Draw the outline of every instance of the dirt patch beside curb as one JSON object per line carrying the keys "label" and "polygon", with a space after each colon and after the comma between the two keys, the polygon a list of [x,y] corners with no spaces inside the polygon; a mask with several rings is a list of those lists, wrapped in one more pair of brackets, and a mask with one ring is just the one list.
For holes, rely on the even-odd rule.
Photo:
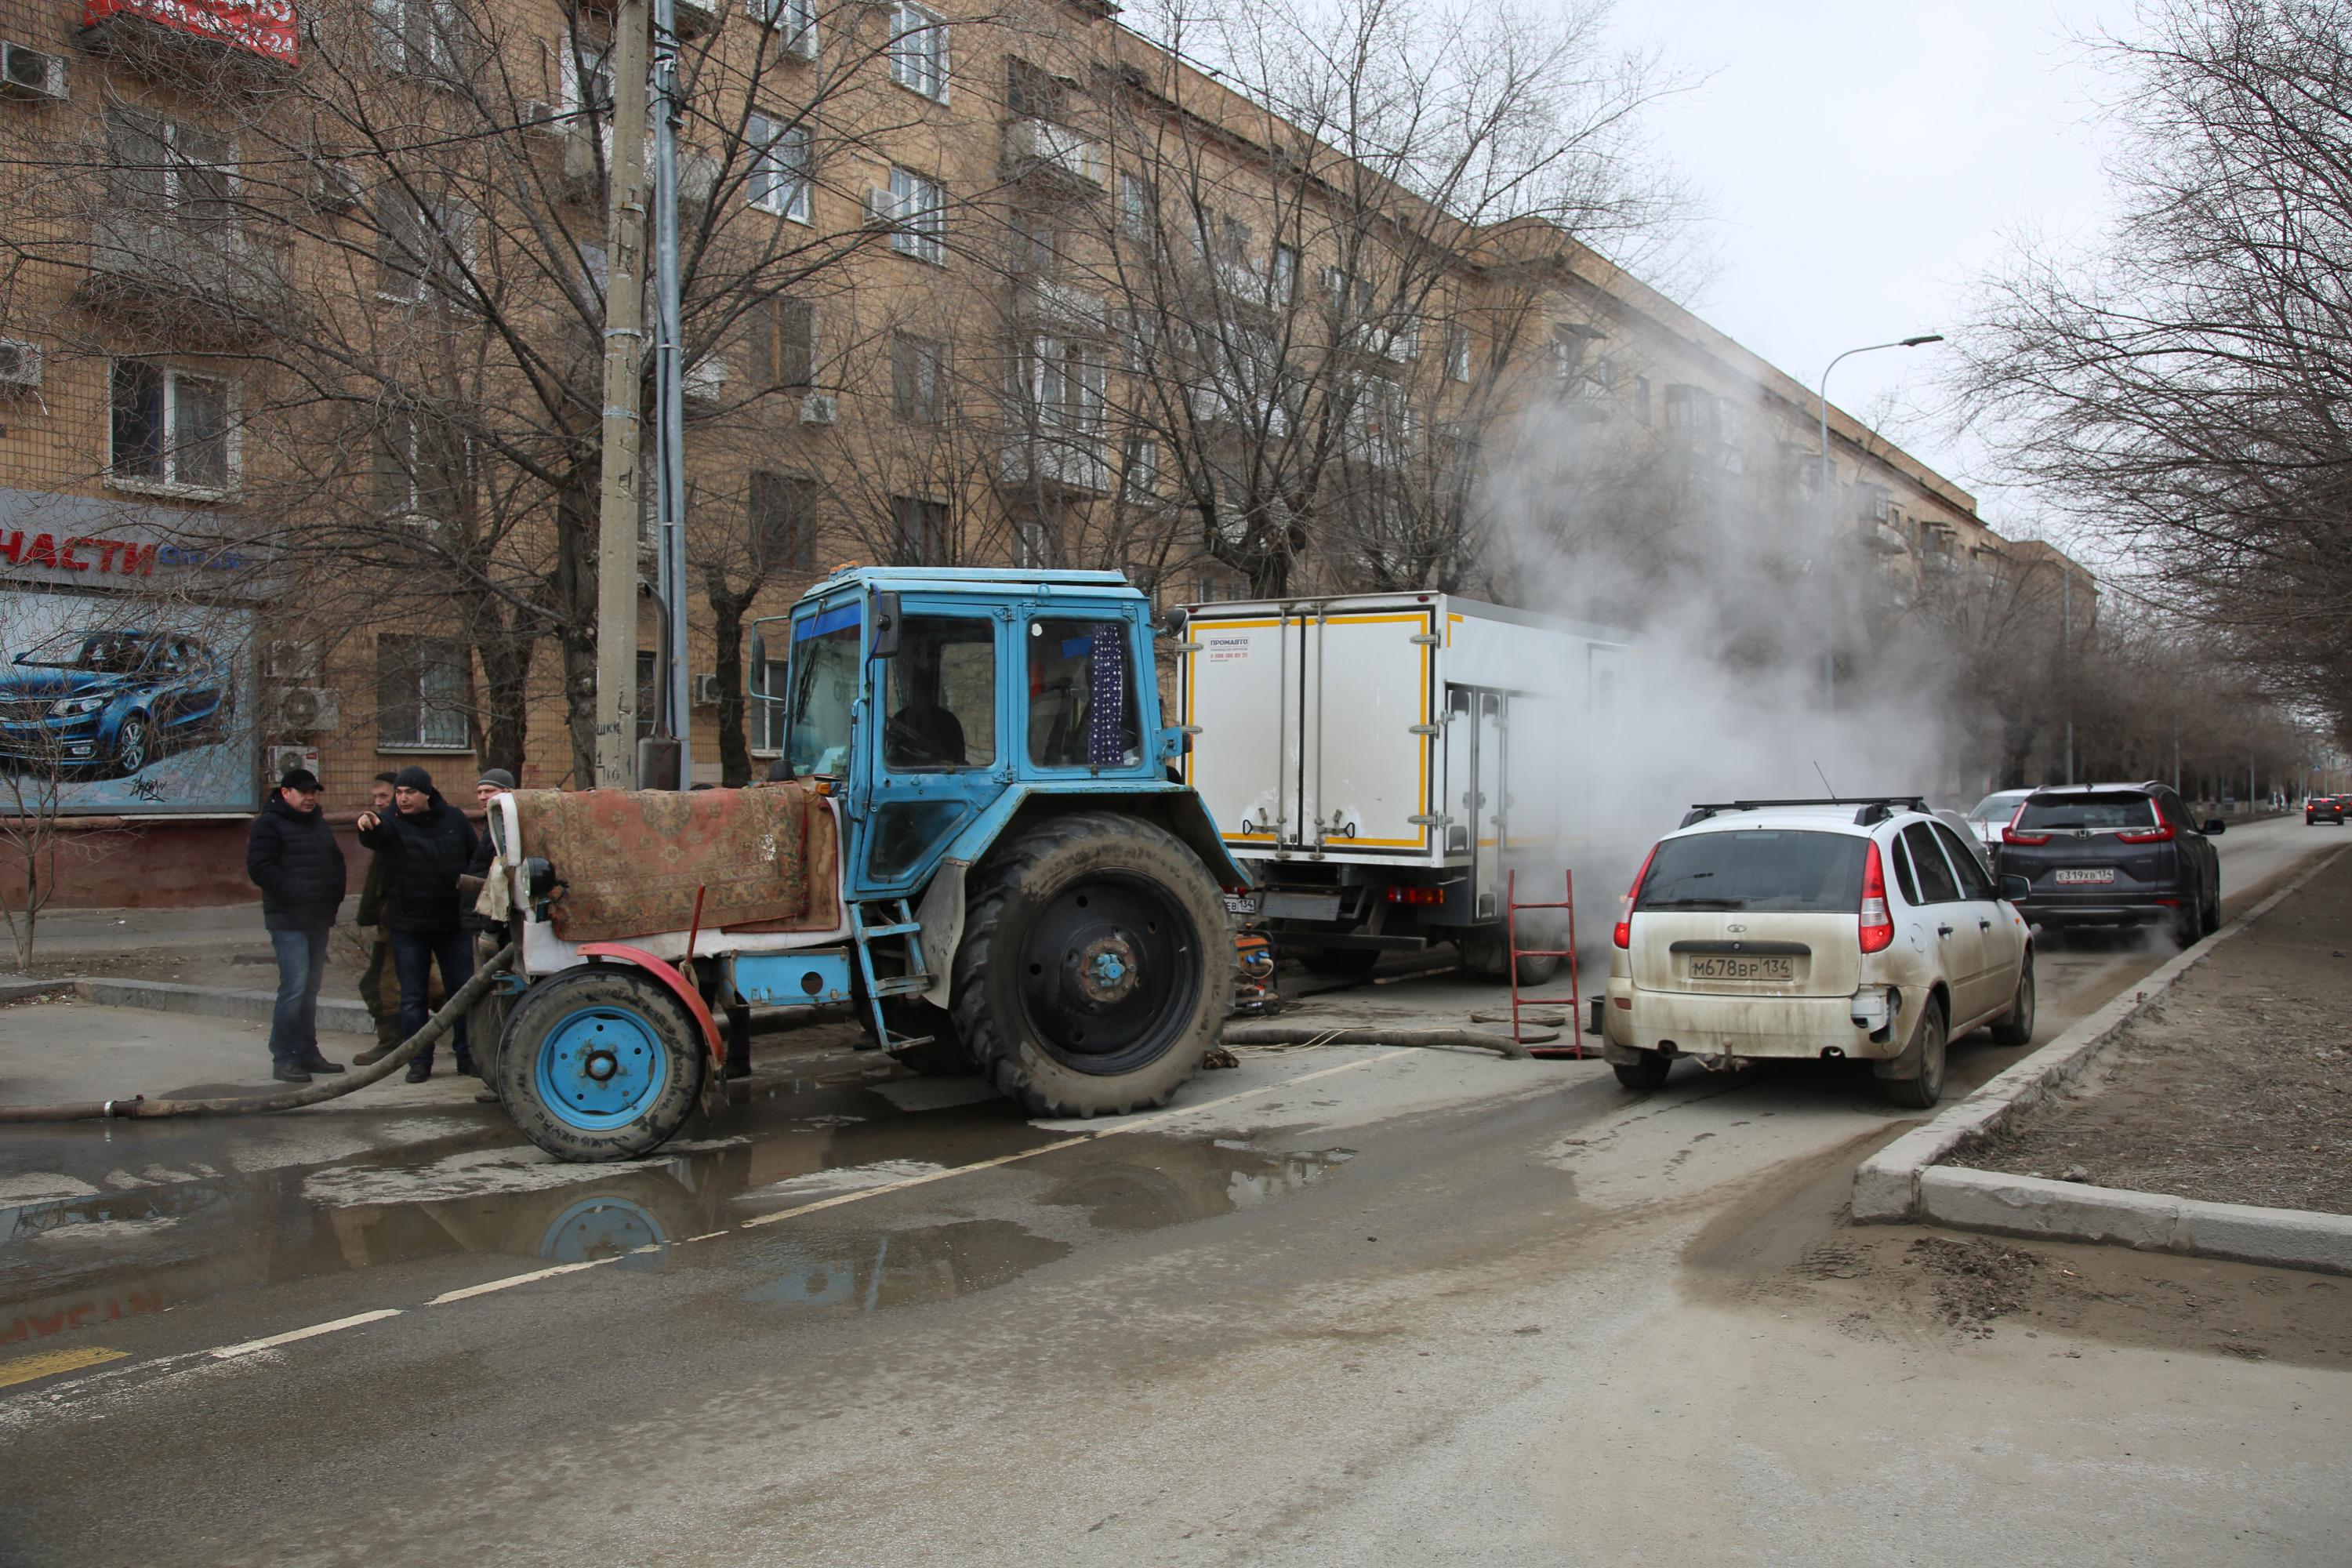
{"label": "dirt patch beside curb", "polygon": [[2352,857],[2337,861],[2192,970],[2122,1032],[2086,1077],[1987,1142],[1952,1155],[1949,1164],[2224,1203],[2352,1215]]}

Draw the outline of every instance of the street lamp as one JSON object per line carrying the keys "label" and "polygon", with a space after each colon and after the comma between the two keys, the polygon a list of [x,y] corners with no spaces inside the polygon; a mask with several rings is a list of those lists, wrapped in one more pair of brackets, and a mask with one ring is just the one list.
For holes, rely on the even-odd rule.
{"label": "street lamp", "polygon": [[[1862,353],[1896,348],[1908,349],[1946,341],[1941,333],[1914,335],[1901,340],[1852,348],[1833,357],[1822,374],[1819,395],[1820,438],[1820,489],[1825,521],[1834,542],[1834,522],[1832,511],[1832,473],[1828,447],[1828,411],[1826,391],[1829,375],[1844,358]],[[1833,643],[1824,653],[1824,687],[1826,706],[1833,710],[1835,699],[1835,651]]]}

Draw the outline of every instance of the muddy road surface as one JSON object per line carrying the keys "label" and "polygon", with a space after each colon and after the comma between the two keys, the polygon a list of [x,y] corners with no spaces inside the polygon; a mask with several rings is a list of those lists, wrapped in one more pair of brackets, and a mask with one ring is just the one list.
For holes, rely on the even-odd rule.
{"label": "muddy road surface", "polygon": [[[1981,1258],[1901,1229],[1848,1229],[1841,1211],[1853,1163],[1914,1121],[1886,1106],[1864,1067],[1710,1075],[1686,1063],[1659,1093],[1629,1095],[1601,1064],[1343,1047],[1240,1051],[1240,1068],[1203,1075],[1169,1112],[1115,1122],[1030,1123],[965,1081],[910,1079],[820,1029],[769,1040],[767,1087],[652,1160],[625,1167],[552,1166],[520,1142],[494,1108],[342,1115],[352,1152],[320,1161],[239,1123],[15,1130],[0,1153],[1,1563],[2339,1563],[2352,1450],[2351,1282],[2089,1249]],[[2163,960],[2153,946],[2093,940],[2043,961],[2044,1039]],[[2275,875],[2322,843],[2296,821],[2229,836],[2233,863]],[[1380,1003],[1455,1021],[1496,994],[1439,980],[1381,989]],[[2017,1058],[1979,1037],[1955,1048],[1955,1094]]]}

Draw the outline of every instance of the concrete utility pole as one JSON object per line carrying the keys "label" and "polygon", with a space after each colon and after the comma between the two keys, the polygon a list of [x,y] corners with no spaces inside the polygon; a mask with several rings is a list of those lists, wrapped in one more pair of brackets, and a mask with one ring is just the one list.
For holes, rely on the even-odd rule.
{"label": "concrete utility pole", "polygon": [[[597,787],[629,788],[636,784],[636,694],[637,557],[641,511],[639,385],[644,332],[645,170],[648,18],[646,0],[620,0],[609,59],[612,87],[610,175],[602,432],[602,489],[599,511],[595,777]],[[594,72],[583,72],[593,116],[581,132],[593,135]]]}
{"label": "concrete utility pole", "polygon": [[678,216],[679,166],[677,134],[682,113],[678,91],[675,0],[653,0],[653,86],[657,108],[654,120],[654,260],[656,370],[658,587],[665,605],[662,670],[665,708],[676,742],[677,789],[691,789],[690,707],[682,442],[683,401]]}
{"label": "concrete utility pole", "polygon": [[[1819,455],[1821,492],[1824,522],[1824,546],[1833,557],[1836,545],[1836,531],[1832,491],[1833,477],[1829,447],[1829,406],[1825,391],[1830,374],[1845,357],[1886,349],[1916,347],[1946,341],[1940,333],[1916,335],[1903,340],[1848,349],[1834,356],[1822,374],[1819,391],[1820,437]],[[1826,617],[1831,640],[1823,654],[1824,706],[1835,710],[1835,616]]]}
{"label": "concrete utility pole", "polygon": [[2064,710],[2065,783],[2071,786],[2076,782],[2075,776],[2071,646],[2071,571],[2062,568],[2062,676]]}

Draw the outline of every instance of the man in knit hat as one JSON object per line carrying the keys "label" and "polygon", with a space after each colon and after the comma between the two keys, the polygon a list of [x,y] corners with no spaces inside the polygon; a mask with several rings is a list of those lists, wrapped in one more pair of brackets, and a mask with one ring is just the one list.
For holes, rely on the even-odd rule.
{"label": "man in knit hat", "polygon": [[[445,990],[453,996],[473,975],[471,939],[465,928],[458,880],[473,859],[477,837],[464,814],[443,799],[425,768],[410,764],[394,774],[394,811],[390,816],[370,810],[358,817],[360,843],[390,857],[384,917],[401,993],[401,1026],[404,1038],[424,1028],[429,1016],[427,996],[431,973],[437,964]],[[473,1072],[464,1021],[458,1020],[451,1034],[458,1071]],[[410,1061],[406,1080],[419,1083],[430,1077],[435,1051],[429,1046]]]}

